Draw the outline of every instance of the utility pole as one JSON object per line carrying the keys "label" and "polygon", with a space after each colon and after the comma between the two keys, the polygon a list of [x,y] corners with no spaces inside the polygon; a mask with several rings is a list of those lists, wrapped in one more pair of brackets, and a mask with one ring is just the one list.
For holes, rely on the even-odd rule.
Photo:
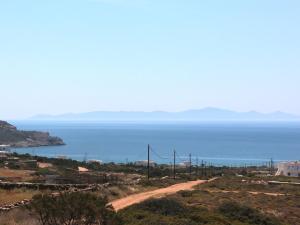
{"label": "utility pole", "polygon": [[83,162],[86,163],[87,161],[87,152],[85,152],[84,155]]}
{"label": "utility pole", "polygon": [[210,164],[208,161],[207,166],[207,176],[210,176],[211,171]]}
{"label": "utility pole", "polygon": [[192,169],[192,165],[191,156],[191,152],[189,155],[189,170],[190,176],[191,178]]}
{"label": "utility pole", "polygon": [[148,144],[148,157],[147,170],[148,170],[147,173],[147,178],[149,181],[150,175],[150,144]]}
{"label": "utility pole", "polygon": [[173,177],[175,181],[176,177],[176,152],[174,149],[174,156],[173,154],[174,159],[173,166]]}
{"label": "utility pole", "polygon": [[204,175],[204,163],[202,159],[201,164],[201,177],[205,176]]}
{"label": "utility pole", "polygon": [[273,172],[274,166],[273,160],[271,157],[270,164],[270,173],[272,176]]}
{"label": "utility pole", "polygon": [[198,156],[196,159],[196,176],[198,177],[199,163]]}

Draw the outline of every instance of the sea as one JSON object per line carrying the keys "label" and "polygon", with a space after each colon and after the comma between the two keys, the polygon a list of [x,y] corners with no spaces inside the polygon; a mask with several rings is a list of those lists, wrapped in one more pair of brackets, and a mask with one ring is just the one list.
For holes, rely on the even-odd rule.
{"label": "sea", "polygon": [[86,122],[80,121],[73,122],[51,121],[9,121],[19,129],[24,130],[48,131],[52,136],[57,136],[63,139],[66,145],[62,146],[54,146],[13,149],[19,153],[27,153],[35,155],[51,157],[65,156],[77,160],[100,160],[104,162],[127,163],[147,159],[148,143],[150,146],[150,159],[158,163],[167,164],[173,162],[174,150],[176,151],[176,163],[183,163],[188,160],[190,153],[193,164],[205,162],[207,164],[233,166],[267,165],[271,158],[274,162],[296,160],[300,160],[300,122],[94,122],[90,121]]}

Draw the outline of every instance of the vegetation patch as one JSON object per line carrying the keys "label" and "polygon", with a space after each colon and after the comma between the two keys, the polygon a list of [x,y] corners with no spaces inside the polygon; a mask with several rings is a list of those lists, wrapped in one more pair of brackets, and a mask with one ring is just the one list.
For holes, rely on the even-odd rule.
{"label": "vegetation patch", "polygon": [[38,195],[34,196],[32,203],[27,208],[37,217],[40,224],[43,225],[96,225],[94,224],[103,225],[119,225],[120,223],[116,213],[107,205],[107,200],[90,193],[63,193],[58,196],[48,195]]}
{"label": "vegetation patch", "polygon": [[248,206],[237,204],[239,203],[233,202],[227,202],[222,204],[219,208],[219,210],[222,214],[231,219],[240,221],[246,223],[256,225],[280,225],[280,223],[274,218],[269,217],[264,215],[259,211]]}
{"label": "vegetation patch", "polygon": [[23,189],[16,189],[8,190],[0,189],[0,206],[2,206],[24,200],[25,199],[30,199],[35,195],[40,193],[39,191],[33,190]]}

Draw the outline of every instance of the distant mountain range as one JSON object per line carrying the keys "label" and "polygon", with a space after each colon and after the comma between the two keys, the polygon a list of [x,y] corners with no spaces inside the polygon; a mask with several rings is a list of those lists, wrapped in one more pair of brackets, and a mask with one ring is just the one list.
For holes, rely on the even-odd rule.
{"label": "distant mountain range", "polygon": [[78,121],[82,120],[83,121],[204,121],[237,120],[241,120],[245,121],[250,120],[266,120],[270,121],[275,120],[300,120],[300,116],[290,114],[278,111],[270,113],[262,113],[254,111],[244,112],[238,112],[224,109],[214,108],[208,107],[210,108],[206,108],[195,110],[189,110],[178,112],[152,111],[154,112],[130,111],[100,111],[81,113],[73,113],[57,115],[38,115],[29,119],[34,120],[57,120],[70,121],[74,120]]}

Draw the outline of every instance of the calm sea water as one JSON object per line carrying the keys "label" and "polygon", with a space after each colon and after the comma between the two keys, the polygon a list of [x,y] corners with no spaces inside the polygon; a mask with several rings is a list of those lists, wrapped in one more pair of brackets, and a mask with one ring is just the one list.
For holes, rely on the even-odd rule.
{"label": "calm sea water", "polygon": [[267,162],[272,158],[276,161],[287,160],[300,160],[300,123],[283,122],[271,123],[240,123],[236,122],[232,123],[169,123],[127,123],[59,122],[28,122],[13,121],[12,123],[20,129],[27,130],[33,130],[48,131],[53,135],[61,137],[65,142],[66,146],[50,147],[24,148],[15,150],[18,152],[53,157],[60,155],[65,155],[76,160],[91,159],[97,159],[107,162],[121,162],[143,160],[147,158],[147,146],[148,142],[152,146],[151,159],[160,163],[170,163],[172,160],[173,149],[176,149],[179,162],[186,160],[189,153],[191,153],[194,162],[198,156],[200,162],[202,160],[216,164],[236,165],[255,164],[261,164]]}

